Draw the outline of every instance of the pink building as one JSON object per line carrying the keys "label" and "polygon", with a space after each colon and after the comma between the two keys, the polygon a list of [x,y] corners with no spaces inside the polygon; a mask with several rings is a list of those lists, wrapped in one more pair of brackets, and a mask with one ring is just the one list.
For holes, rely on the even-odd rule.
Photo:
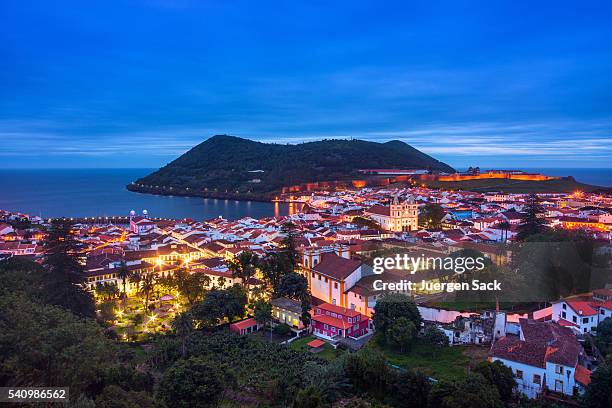
{"label": "pink building", "polygon": [[347,337],[358,338],[368,333],[368,318],[360,313],[354,310],[326,303],[324,303],[313,307],[312,311],[311,326],[311,332],[316,336],[328,339],[337,339],[341,337]]}

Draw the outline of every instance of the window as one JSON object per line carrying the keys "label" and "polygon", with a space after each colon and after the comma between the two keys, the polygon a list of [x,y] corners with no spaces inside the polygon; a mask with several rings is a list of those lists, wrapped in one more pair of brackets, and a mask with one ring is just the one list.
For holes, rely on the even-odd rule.
{"label": "window", "polygon": [[574,323],[577,323],[577,319],[576,316],[573,316],[572,319]]}
{"label": "window", "polygon": [[317,308],[316,311],[317,314],[321,314],[321,309]]}
{"label": "window", "polygon": [[516,370],[516,378],[519,379],[523,379],[523,371],[520,370]]}
{"label": "window", "polygon": [[562,318],[565,319],[566,319],[566,312],[562,312]]}
{"label": "window", "polygon": [[562,307],[565,311],[567,309],[566,305],[567,304],[563,303]]}
{"label": "window", "polygon": [[312,278],[315,278],[315,274],[314,271],[311,275]]}
{"label": "window", "polygon": [[330,327],[326,324],[324,324],[324,329],[328,330],[327,329]]}
{"label": "window", "polygon": [[560,365],[556,365],[555,368],[555,372],[556,374],[560,374],[562,375],[564,371],[563,368],[564,367]]}
{"label": "window", "polygon": [[336,332],[336,327],[332,326],[331,329],[332,332]]}
{"label": "window", "polygon": [[588,323],[589,319],[587,318],[583,318],[583,323]]}
{"label": "window", "polygon": [[541,379],[540,375],[536,374],[534,374],[533,377],[533,383],[540,385],[541,385]]}
{"label": "window", "polygon": [[349,316],[347,320],[348,320],[348,323],[352,323],[352,320]]}
{"label": "window", "polygon": [[338,283],[336,282],[334,282],[334,288],[337,289],[338,289]]}
{"label": "window", "polygon": [[328,284],[328,279],[326,276],[324,280],[326,284],[327,282]]}

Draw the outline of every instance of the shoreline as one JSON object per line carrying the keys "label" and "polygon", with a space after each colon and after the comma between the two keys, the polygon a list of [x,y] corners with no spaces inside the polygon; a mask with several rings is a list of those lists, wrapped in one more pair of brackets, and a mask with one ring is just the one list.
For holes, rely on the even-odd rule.
{"label": "shoreline", "polygon": [[134,184],[129,184],[125,186],[128,191],[143,194],[165,196],[200,198],[225,200],[248,201],[256,202],[273,203],[274,194],[264,194],[266,193],[245,196],[244,194],[239,194],[227,192],[214,192],[198,193],[181,189],[183,190],[174,189],[170,191],[162,188],[150,188],[138,186]]}

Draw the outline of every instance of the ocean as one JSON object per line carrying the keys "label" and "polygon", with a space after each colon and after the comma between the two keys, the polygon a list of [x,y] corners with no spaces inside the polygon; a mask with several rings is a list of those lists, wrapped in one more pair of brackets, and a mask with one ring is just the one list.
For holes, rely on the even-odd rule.
{"label": "ocean", "polygon": [[145,209],[151,217],[188,218],[200,220],[221,216],[231,220],[247,216],[257,218],[286,215],[293,210],[293,205],[259,202],[148,195],[128,191],[125,187],[128,183],[148,174],[155,169],[84,169],[20,170],[0,170],[0,209],[50,217],[127,216],[132,209],[140,214]]}
{"label": "ocean", "polygon": [[[130,192],[125,187],[128,183],[148,174],[155,169],[84,169],[20,170],[0,170],[0,209],[19,212],[46,217],[58,217],[123,216],[134,210],[139,213],[146,209],[152,217],[207,219],[219,216],[232,220],[247,216],[256,218],[285,215],[293,211],[293,205],[231,200],[159,196]],[[602,186],[612,187],[612,169],[527,168],[522,170],[557,176],[572,176],[581,182]]]}

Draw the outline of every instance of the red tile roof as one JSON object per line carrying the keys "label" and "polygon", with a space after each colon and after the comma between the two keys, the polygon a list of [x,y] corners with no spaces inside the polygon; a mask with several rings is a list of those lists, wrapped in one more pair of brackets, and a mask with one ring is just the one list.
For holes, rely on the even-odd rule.
{"label": "red tile roof", "polygon": [[386,216],[390,216],[390,207],[383,206],[379,205],[375,205],[366,210],[366,213],[378,214],[379,215]]}
{"label": "red tile roof", "polygon": [[341,257],[334,253],[326,253],[321,255],[321,261],[312,269],[315,271],[322,274],[337,280],[343,280],[349,276],[353,272],[361,266],[361,261],[354,259],[349,259]]}
{"label": "red tile roof", "polygon": [[353,325],[349,324],[341,319],[330,317],[332,316],[322,315],[314,315],[316,316],[312,316],[312,320],[320,322],[338,328],[346,329],[352,326]]}
{"label": "red tile roof", "polygon": [[230,328],[235,328],[239,329],[239,330],[248,328],[254,326],[258,325],[257,324],[256,320],[253,318],[249,318],[235,323],[230,324]]}
{"label": "red tile roof", "polygon": [[596,315],[597,311],[591,306],[591,302],[587,301],[578,301],[566,300],[566,303],[578,314],[582,316],[589,316]]}
{"label": "red tile roof", "polygon": [[555,323],[521,319],[520,322],[521,330],[525,339],[524,342],[515,336],[508,336],[500,339],[491,347],[490,356],[505,359],[539,367],[545,367],[546,362],[572,367],[576,366],[581,351],[581,347],[576,338],[569,328],[561,326]]}
{"label": "red tile roof", "polygon": [[315,339],[308,343],[307,342],[307,346],[314,348],[317,348],[322,346],[326,343],[325,342],[319,339]]}
{"label": "red tile roof", "polygon": [[324,303],[317,306],[318,309],[324,310],[338,314],[344,315],[348,317],[353,317],[359,315],[360,315],[360,313],[354,310],[339,306],[327,303]]}

